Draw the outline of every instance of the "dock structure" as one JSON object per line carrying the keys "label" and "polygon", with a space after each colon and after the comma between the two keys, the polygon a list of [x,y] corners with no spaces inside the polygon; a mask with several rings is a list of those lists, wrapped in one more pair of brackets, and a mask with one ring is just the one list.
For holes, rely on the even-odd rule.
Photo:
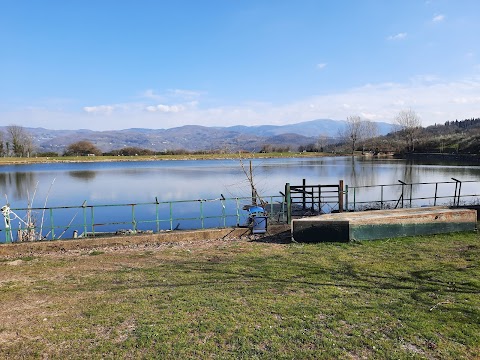
{"label": "dock structure", "polygon": [[378,210],[348,213],[336,213],[296,219],[292,220],[291,228],[292,240],[299,242],[344,242],[369,240],[410,236],[469,231],[475,231],[477,224],[477,217],[476,210],[444,207],[425,207],[421,208],[396,209],[392,210]]}

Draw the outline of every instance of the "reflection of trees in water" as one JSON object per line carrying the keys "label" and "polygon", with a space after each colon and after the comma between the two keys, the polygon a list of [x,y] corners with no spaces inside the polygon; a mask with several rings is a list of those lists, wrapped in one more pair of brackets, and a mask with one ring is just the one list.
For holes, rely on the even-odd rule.
{"label": "reflection of trees in water", "polygon": [[[404,179],[399,179],[407,183],[429,183],[420,185],[404,186],[404,199],[419,197],[434,197],[436,189],[435,183],[438,183],[437,190],[437,196],[444,198],[439,200],[438,199],[437,204],[442,203],[447,204],[454,199],[456,192],[456,184],[453,178],[467,182],[462,184],[461,191],[462,195],[469,194],[477,194],[476,183],[467,183],[470,181],[477,181],[480,174],[480,167],[476,166],[458,166],[459,164],[453,164],[443,163],[439,161],[433,166],[429,163],[423,163],[415,159],[410,159],[405,163],[404,175]],[[433,204],[433,199],[428,199],[429,204]]]}
{"label": "reflection of trees in water", "polygon": [[69,174],[72,177],[84,180],[90,180],[96,177],[96,171],[88,170],[79,170],[77,171],[70,171]]}
{"label": "reflection of trees in water", "polygon": [[4,193],[13,196],[13,199],[8,200],[23,200],[27,201],[29,196],[33,196],[33,192],[35,191],[36,179],[37,179],[35,173],[31,172],[10,172],[6,173],[0,173],[0,186],[4,189]]}
{"label": "reflection of trees in water", "polygon": [[375,160],[369,160],[359,159],[352,156],[351,160],[350,175],[350,183],[354,186],[361,186],[378,185],[377,178],[378,173],[378,169],[375,165]]}
{"label": "reflection of trees in water", "polygon": [[[402,174],[404,175],[395,181],[399,180],[407,184],[412,184],[420,181],[414,176],[415,172],[413,170],[413,165],[409,160],[404,164]],[[403,193],[404,203],[407,199],[415,197],[415,190],[417,190],[419,186],[409,185],[403,185]],[[399,197],[402,192],[402,186],[399,186]]]}
{"label": "reflection of trees in water", "polygon": [[403,178],[397,179],[409,184],[417,182],[421,181],[418,178],[418,172],[414,171],[413,172],[414,165],[411,161],[407,161],[404,166],[403,173]]}

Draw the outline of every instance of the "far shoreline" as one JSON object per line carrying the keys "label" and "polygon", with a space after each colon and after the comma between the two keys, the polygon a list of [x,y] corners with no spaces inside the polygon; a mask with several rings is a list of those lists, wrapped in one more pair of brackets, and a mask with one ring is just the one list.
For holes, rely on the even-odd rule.
{"label": "far shoreline", "polygon": [[90,163],[113,162],[151,161],[193,160],[207,160],[250,159],[285,158],[296,158],[303,157],[305,158],[316,157],[347,156],[350,154],[328,153],[302,152],[293,152],[289,153],[285,152],[283,153],[248,153],[202,154],[154,155],[126,156],[85,156],[31,157],[6,157],[0,158],[0,165],[44,164],[55,163]]}
{"label": "far shoreline", "polygon": [[306,152],[259,153],[250,153],[198,154],[153,155],[123,156],[68,156],[46,157],[0,157],[0,166],[11,165],[45,164],[62,163],[96,163],[150,161],[172,161],[205,160],[239,160],[262,159],[285,158],[311,158],[334,157],[344,157],[351,156],[369,158],[382,158],[429,161],[449,161],[461,163],[466,162],[476,165],[480,163],[480,156],[477,154],[457,154],[435,153],[389,153],[372,156],[371,153],[362,154],[359,150],[353,154],[349,153]]}

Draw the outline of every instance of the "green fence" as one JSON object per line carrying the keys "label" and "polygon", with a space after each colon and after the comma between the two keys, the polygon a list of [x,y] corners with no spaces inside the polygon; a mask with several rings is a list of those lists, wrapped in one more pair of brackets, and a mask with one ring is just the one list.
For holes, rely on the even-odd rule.
{"label": "green fence", "polygon": [[[1,208],[4,219],[3,237],[0,233],[0,242],[33,241],[94,237],[117,234],[130,234],[192,229],[221,228],[246,225],[249,216],[244,207],[252,203],[252,197],[236,198],[225,198],[222,194],[220,198],[176,201],[159,201],[156,197],[154,202],[123,204],[89,204],[85,202],[78,206],[63,206],[40,208],[10,208],[9,204]],[[334,196],[326,192],[309,190],[305,183],[301,186],[301,206],[296,203],[289,183],[285,188],[285,194],[263,197],[266,202],[265,208],[269,223],[290,223],[293,216],[300,216],[321,214],[325,208],[321,205],[332,203],[331,209],[354,211],[360,210],[443,205],[456,206],[467,204],[480,204],[480,181],[462,181],[452,178],[453,181],[428,183],[409,183],[399,180],[397,184],[362,186],[344,186],[342,181],[337,185],[315,185],[318,187],[335,186]],[[291,209],[296,207],[299,211],[298,215]],[[309,210],[309,214],[302,214],[304,210]]]}
{"label": "green fence", "polygon": [[413,207],[442,205],[447,206],[473,205],[480,204],[480,182],[472,180],[464,181],[452,177],[452,181],[436,182],[422,182],[410,183],[400,180],[395,184],[376,185],[364,186],[345,186],[345,210],[350,211],[359,211],[369,209],[383,209]]}
{"label": "green fence", "polygon": [[[192,229],[219,228],[245,225],[248,220],[248,212],[243,209],[245,205],[251,204],[252,197],[238,198],[226,198],[222,196],[215,199],[207,199],[172,201],[160,201],[156,198],[153,202],[125,204],[87,204],[86,200],[81,206],[62,206],[39,208],[10,208],[7,204],[1,209],[4,219],[4,227],[0,242],[31,241],[94,237],[117,234],[130,234]],[[287,209],[284,195],[262,197],[266,203],[264,207],[270,223],[287,223]]]}

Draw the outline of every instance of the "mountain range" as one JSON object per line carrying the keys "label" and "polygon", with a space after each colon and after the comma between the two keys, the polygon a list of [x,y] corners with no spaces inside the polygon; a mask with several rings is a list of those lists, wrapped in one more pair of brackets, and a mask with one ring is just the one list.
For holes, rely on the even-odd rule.
{"label": "mountain range", "polygon": [[[30,133],[39,152],[55,152],[61,154],[67,146],[80,140],[88,140],[104,152],[127,147],[135,147],[157,151],[176,150],[198,151],[211,150],[224,150],[229,152],[242,150],[249,151],[259,151],[265,145],[270,145],[274,147],[289,147],[293,149],[316,142],[319,136],[327,137],[333,142],[347,122],[342,120],[319,119],[298,123],[278,126],[272,125],[250,126],[239,125],[228,127],[211,127],[195,125],[189,125],[167,129],[156,129],[134,128],[122,130],[96,131],[83,129],[77,130],[53,130],[41,128],[24,128]],[[384,135],[392,131],[392,124],[377,121],[379,135]]]}

